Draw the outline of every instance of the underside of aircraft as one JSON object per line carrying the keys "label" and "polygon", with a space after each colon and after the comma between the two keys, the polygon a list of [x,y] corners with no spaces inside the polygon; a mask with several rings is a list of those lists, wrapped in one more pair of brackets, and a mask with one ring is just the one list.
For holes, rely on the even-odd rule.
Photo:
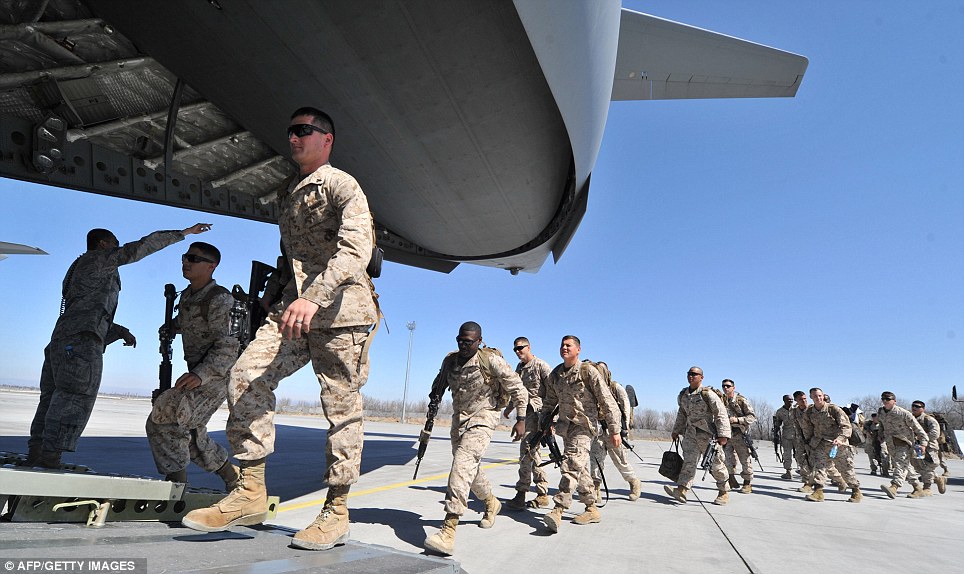
{"label": "underside of aircraft", "polygon": [[267,222],[276,222],[275,198],[293,172],[284,131],[292,111],[306,104],[323,109],[335,119],[337,135],[331,162],[359,179],[375,216],[378,240],[388,260],[445,272],[464,262],[535,273],[551,252],[558,261],[586,210],[590,179],[612,100],[795,96],[808,64],[804,57],[621,8],[617,0],[560,3],[547,0],[326,1],[188,0],[141,2],[126,0],[0,0],[0,176]]}

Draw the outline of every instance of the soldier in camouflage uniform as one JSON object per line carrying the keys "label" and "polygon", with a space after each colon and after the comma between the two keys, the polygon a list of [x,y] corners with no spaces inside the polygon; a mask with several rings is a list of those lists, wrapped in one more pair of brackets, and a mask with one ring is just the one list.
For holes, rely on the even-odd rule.
{"label": "soldier in camouflage uniform", "polygon": [[792,397],[784,394],[783,399],[784,404],[775,413],[773,417],[773,426],[775,435],[780,437],[780,446],[782,450],[782,462],[786,472],[780,478],[787,479],[792,479],[792,465],[794,458],[799,458],[795,450],[796,434],[796,427],[791,418],[792,414]]}
{"label": "soldier in camouflage uniform", "polygon": [[480,464],[500,418],[500,401],[502,396],[510,396],[510,405],[516,412],[516,421],[511,432],[513,442],[522,439],[526,429],[526,412],[529,401],[529,394],[518,374],[513,371],[500,354],[491,349],[479,349],[482,339],[482,330],[478,323],[466,322],[461,326],[456,340],[459,350],[445,356],[439,373],[446,378],[448,388],[452,390],[453,412],[450,434],[453,456],[444,505],[446,514],[442,528],[424,541],[425,549],[444,555],[451,555],[454,551],[455,531],[461,516],[466,511],[469,491],[485,503],[485,511],[479,527],[491,528],[501,507]]}
{"label": "soldier in camouflage uniform", "polygon": [[735,477],[736,463],[738,459],[742,468],[741,475],[743,482],[740,492],[747,494],[752,492],[751,484],[753,473],[751,454],[745,439],[753,423],[757,420],[751,404],[745,397],[735,391],[735,383],[730,379],[724,379],[721,385],[726,396],[725,402],[730,423],[732,436],[725,446],[725,451],[729,485],[734,489],[740,486]]}
{"label": "soldier in camouflage uniform", "polygon": [[[832,466],[836,467],[845,482],[853,490],[848,502],[858,503],[863,499],[854,470],[854,450],[850,445],[848,439],[853,429],[847,414],[838,406],[827,402],[821,389],[815,387],[809,391],[814,404],[807,408],[801,420],[801,427],[804,439],[809,444],[811,457],[813,464],[813,492],[806,496],[807,501],[822,502],[824,498],[824,485],[828,476],[827,469]],[[835,455],[830,454],[835,451]]]}
{"label": "soldier in camouflage uniform", "polygon": [[881,477],[889,477],[889,460],[886,443],[882,440],[881,433],[881,426],[879,422],[877,413],[872,413],[869,419],[865,421],[863,429],[865,439],[864,446],[864,450],[869,459],[871,470],[871,475],[877,475],[879,467]]}
{"label": "soldier in camouflage uniform", "polygon": [[621,447],[619,409],[611,392],[597,369],[588,363],[580,362],[581,343],[577,337],[568,334],[561,340],[560,353],[563,363],[553,369],[547,386],[540,417],[549,417],[558,404],[558,417],[555,427],[555,433],[563,437],[565,461],[561,465],[561,478],[558,492],[553,498],[555,506],[543,519],[550,532],[557,532],[561,526],[563,512],[570,507],[574,487],[578,488],[580,501],[587,506],[585,512],[573,518],[573,523],[582,525],[600,522],[601,518],[596,503],[596,495],[590,479],[589,468],[589,455],[592,441],[599,431],[599,416],[603,417],[609,430],[609,441],[616,448]]}
{"label": "soldier in camouflage uniform", "polygon": [[224,481],[227,491],[234,490],[238,477],[238,469],[229,462],[227,450],[208,436],[206,424],[224,402],[227,395],[228,374],[238,356],[239,340],[230,333],[230,313],[233,306],[233,298],[228,290],[218,285],[212,276],[221,259],[219,249],[207,243],[195,242],[182,257],[182,275],[191,283],[180,295],[177,315],[173,320],[173,333],[164,333],[165,326],[161,327],[162,336],[167,337],[180,333],[188,371],[179,377],[171,388],[158,396],[146,424],[146,432],[158,470],[170,481],[187,482],[187,465],[192,461],[208,472],[216,472]]}
{"label": "soldier in camouflage uniform", "polygon": [[917,496],[932,496],[931,484],[937,482],[938,490],[942,495],[946,489],[946,479],[942,473],[936,473],[940,465],[939,449],[940,425],[936,418],[925,412],[925,402],[917,400],[912,403],[912,413],[927,435],[926,451],[923,458],[914,457],[910,460],[915,470],[919,473],[922,483],[922,493]]}
{"label": "soldier in camouflage uniform", "polygon": [[132,263],[183,239],[185,235],[201,233],[210,229],[210,224],[198,224],[180,231],[157,231],[140,239],[121,246],[113,233],[105,229],[92,229],[87,236],[87,251],[74,261],[64,279],[61,312],[45,351],[40,383],[41,393],[39,403],[30,428],[29,452],[26,464],[59,469],[62,451],[74,451],[93,409],[100,383],[106,345],[123,338],[125,346],[136,346],[136,339],[127,328],[114,322],[121,284],[118,270],[120,266]]}
{"label": "soldier in camouflage uniform", "polygon": [[[595,496],[598,500],[605,458],[608,455],[621,476],[629,484],[630,490],[628,497],[631,501],[637,500],[641,493],[641,482],[627,459],[626,448],[622,446],[617,449],[608,443],[608,436],[607,427],[601,423],[603,433],[598,433],[592,443],[590,453],[590,472],[596,492]],[[596,366],[613,395],[619,408],[619,413],[621,421],[620,432],[622,438],[628,432],[633,410],[625,388],[613,379],[607,364],[599,361]]]}
{"label": "soldier in camouflage uniform", "polygon": [[892,469],[891,483],[880,487],[891,499],[895,497],[905,478],[915,489],[908,497],[917,498],[923,496],[922,488],[919,478],[910,461],[915,455],[914,444],[926,445],[929,437],[911,412],[896,405],[896,398],[893,392],[886,391],[881,394],[882,406],[878,411],[878,419],[881,424],[881,429],[889,451]]}
{"label": "soldier in camouflage uniform", "polygon": [[790,411],[790,417],[794,430],[795,437],[794,442],[794,456],[797,462],[803,484],[798,490],[799,492],[812,493],[812,468],[810,450],[809,446],[804,439],[802,428],[802,419],[808,407],[808,400],[805,392],[798,390],[793,393],[793,398],[795,405]]}
{"label": "soldier in camouflage uniform", "polygon": [[209,508],[192,511],[182,521],[185,526],[204,531],[221,531],[233,525],[259,524],[268,516],[267,495],[264,481],[265,459],[274,449],[275,390],[280,381],[310,362],[321,388],[321,406],[328,424],[324,480],[328,483],[327,499],[315,521],[292,538],[293,547],[322,551],[349,540],[348,492],[358,479],[363,443],[363,409],[361,389],[368,379],[370,331],[377,320],[374,289],[366,270],[372,255],[374,236],[373,220],[366,197],[355,178],[329,164],[335,129],[330,117],[316,108],[300,108],[293,113],[287,132],[292,158],[300,167],[300,173],[278,197],[278,223],[287,264],[279,270],[286,275],[282,296],[232,369],[228,392],[229,418],[225,432],[242,469],[239,484],[226,498]]}
{"label": "soldier in camouflage uniform", "polygon": [[672,434],[674,442],[682,435],[683,456],[684,462],[675,488],[664,486],[665,492],[681,503],[685,503],[687,499],[686,495],[691,490],[699,459],[712,439],[715,443],[710,462],[710,472],[716,480],[719,493],[713,504],[722,505],[728,504],[728,493],[727,472],[724,462],[723,450],[731,436],[731,428],[725,404],[713,390],[702,386],[703,372],[699,366],[692,366],[687,373],[688,386],[681,389],[677,399],[679,408]]}
{"label": "soldier in camouflage uniform", "polygon": [[[513,350],[519,360],[516,370],[528,392],[529,400],[526,412],[526,433],[520,445],[519,479],[516,484],[516,496],[505,503],[511,508],[519,510],[526,507],[525,495],[534,481],[537,496],[528,503],[533,508],[545,508],[549,507],[548,486],[548,478],[544,469],[540,466],[542,460],[539,448],[527,449],[527,443],[530,435],[539,429],[539,411],[541,410],[544,388],[552,369],[547,362],[533,355],[528,338],[520,337],[514,341]],[[511,415],[512,405],[508,405],[502,415],[507,418]]]}

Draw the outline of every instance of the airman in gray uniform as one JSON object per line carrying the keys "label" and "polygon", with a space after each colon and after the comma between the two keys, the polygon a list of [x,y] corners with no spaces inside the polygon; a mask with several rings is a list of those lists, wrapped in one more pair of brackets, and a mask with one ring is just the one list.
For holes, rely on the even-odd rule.
{"label": "airman in gray uniform", "polygon": [[846,413],[838,406],[827,402],[821,389],[815,387],[809,391],[814,404],[807,408],[801,420],[801,427],[804,438],[809,443],[813,466],[813,492],[805,497],[809,501],[820,502],[824,500],[824,486],[828,476],[827,469],[832,466],[836,467],[845,482],[853,490],[848,502],[858,503],[863,499],[854,470],[854,450],[850,445],[848,439],[852,431],[852,426]]}
{"label": "airman in gray uniform", "polygon": [[87,251],[76,259],[63,280],[61,312],[53,331],[50,342],[43,352],[45,356],[40,379],[40,400],[30,428],[29,451],[26,464],[59,469],[62,451],[73,451],[90,417],[100,385],[106,345],[123,338],[125,346],[136,346],[136,339],[126,327],[114,322],[121,284],[118,267],[130,264],[183,239],[185,235],[200,233],[209,230],[210,224],[198,224],[180,231],[158,231],[121,246],[113,233],[105,229],[92,229],[87,236]]}
{"label": "airman in gray uniform", "polygon": [[679,408],[672,433],[673,441],[682,436],[683,456],[684,462],[675,488],[664,486],[665,492],[682,504],[687,501],[687,493],[691,490],[699,459],[712,439],[716,442],[711,455],[710,472],[716,480],[719,493],[713,504],[722,505],[728,504],[728,495],[727,470],[724,463],[723,449],[731,437],[731,428],[725,404],[713,390],[702,386],[703,372],[699,366],[692,366],[687,373],[688,387],[684,387],[680,392],[677,399]]}
{"label": "airman in gray uniform", "polygon": [[440,369],[452,392],[453,410],[450,435],[453,455],[444,504],[446,515],[441,529],[425,539],[425,549],[448,556],[454,552],[455,532],[458,523],[467,506],[469,491],[485,503],[485,511],[479,527],[491,528],[501,506],[480,464],[500,417],[500,397],[507,396],[516,413],[516,421],[511,432],[512,441],[522,440],[526,427],[526,412],[529,401],[529,395],[519,376],[496,351],[479,347],[482,342],[482,330],[478,323],[466,322],[461,326],[456,340],[459,350],[446,356]]}
{"label": "airman in gray uniform", "polygon": [[863,430],[865,439],[864,448],[869,460],[871,469],[870,475],[877,475],[879,469],[881,477],[889,477],[889,458],[886,443],[882,437],[881,426],[879,422],[877,413],[872,413],[869,419],[864,422]]}
{"label": "airman in gray uniform", "polygon": [[[628,460],[625,447],[614,448],[608,441],[609,434],[606,427],[602,425],[602,432],[597,435],[592,443],[590,453],[590,472],[598,499],[606,455],[612,460],[613,464],[622,477],[629,484],[630,490],[628,497],[631,501],[637,500],[641,493],[641,483]],[[621,437],[623,432],[628,430],[632,412],[629,397],[624,387],[613,379],[607,364],[599,361],[596,366],[613,395],[619,408],[619,413],[621,421],[620,429]]]}
{"label": "airman in gray uniform", "polygon": [[945,478],[942,473],[936,473],[940,465],[939,450],[940,425],[936,418],[925,412],[925,402],[917,400],[912,403],[912,413],[927,435],[926,451],[923,458],[914,457],[910,460],[915,470],[919,473],[922,483],[922,492],[915,497],[932,496],[931,484],[937,482],[939,492],[943,494],[946,488],[944,484]]}
{"label": "airman in gray uniform", "polygon": [[293,113],[287,131],[292,158],[300,167],[300,178],[294,178],[278,198],[278,223],[287,264],[280,271],[286,275],[282,296],[232,369],[228,392],[229,416],[225,432],[242,469],[239,484],[226,498],[211,507],[190,512],[181,523],[200,531],[221,531],[231,526],[259,524],[268,516],[267,495],[264,481],[265,459],[274,449],[275,390],[280,382],[310,362],[321,388],[320,400],[327,423],[326,468],[327,498],[319,514],[309,526],[294,535],[291,545],[301,549],[326,550],[349,540],[348,492],[358,479],[363,443],[363,406],[361,390],[369,375],[368,349],[371,328],[377,321],[374,289],[366,270],[373,251],[374,225],[366,197],[356,179],[328,163],[336,131],[329,115],[314,108],[300,108]]}
{"label": "airman in gray uniform", "polygon": [[796,426],[791,419],[792,399],[791,395],[783,395],[783,401],[784,403],[782,407],[778,408],[773,417],[774,432],[779,433],[780,439],[780,446],[783,452],[782,462],[786,472],[780,478],[787,479],[792,479],[792,466],[794,458],[798,457],[795,449],[796,437],[797,433]]}
{"label": "airman in gray uniform", "polygon": [[586,505],[586,511],[572,519],[573,523],[581,525],[600,522],[601,518],[596,503],[595,490],[592,485],[589,472],[589,455],[592,441],[598,432],[599,416],[604,419],[609,430],[609,441],[616,448],[621,447],[619,409],[611,392],[597,369],[588,363],[580,362],[581,342],[574,335],[567,335],[561,340],[560,353],[563,363],[554,368],[548,382],[540,416],[549,417],[558,404],[558,417],[554,431],[563,438],[565,459],[561,466],[561,478],[558,492],[553,498],[555,506],[543,519],[550,532],[557,532],[561,526],[563,512],[571,506],[574,487],[577,487],[581,502]]}
{"label": "airman in gray uniform", "polygon": [[[539,429],[539,413],[541,409],[544,389],[552,369],[545,361],[537,357],[532,353],[529,340],[524,337],[517,337],[514,342],[513,350],[519,359],[516,370],[528,392],[529,400],[526,412],[526,433],[520,445],[519,479],[516,484],[516,496],[505,503],[511,508],[519,510],[526,507],[525,495],[534,481],[537,496],[528,503],[533,508],[548,508],[550,500],[548,494],[548,477],[544,469],[540,466],[542,460],[539,448],[527,449],[527,443],[530,435]],[[509,404],[502,415],[507,418],[510,416],[513,405]]]}
{"label": "airman in gray uniform", "polygon": [[915,455],[914,444],[926,445],[929,437],[911,412],[896,405],[896,398],[893,392],[886,391],[881,394],[882,406],[878,411],[878,419],[889,450],[892,469],[891,483],[880,487],[892,500],[896,497],[898,489],[902,486],[905,479],[913,486],[913,492],[908,496],[912,498],[923,496],[920,480],[910,461]]}
{"label": "airman in gray uniform", "polygon": [[751,454],[744,438],[749,432],[751,426],[757,419],[751,404],[744,396],[736,392],[734,380],[724,379],[721,384],[726,397],[725,401],[731,429],[732,436],[725,446],[726,463],[728,474],[729,486],[734,489],[740,486],[735,477],[736,463],[738,459],[742,468],[741,475],[743,482],[740,492],[747,494],[752,492],[751,484],[753,473]]}
{"label": "airman in gray uniform", "polygon": [[227,450],[208,436],[206,424],[224,402],[227,395],[228,374],[238,356],[239,340],[230,332],[230,313],[233,306],[233,298],[228,290],[218,285],[212,276],[221,259],[219,249],[207,243],[195,242],[182,257],[182,275],[191,282],[180,295],[177,315],[173,321],[174,334],[180,333],[188,371],[180,376],[171,388],[158,396],[146,424],[147,436],[157,468],[170,481],[187,482],[186,470],[191,460],[208,472],[216,472],[224,481],[227,492],[233,490],[239,476],[237,468],[229,462]]}

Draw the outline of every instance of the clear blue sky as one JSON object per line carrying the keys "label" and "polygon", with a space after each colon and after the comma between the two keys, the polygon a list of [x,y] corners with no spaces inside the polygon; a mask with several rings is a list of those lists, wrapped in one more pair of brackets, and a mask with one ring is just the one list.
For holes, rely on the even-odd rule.
{"label": "clear blue sky", "polygon": [[[535,353],[555,365],[560,337],[571,332],[583,340],[583,357],[608,361],[617,380],[635,386],[644,406],[670,410],[690,364],[702,365],[711,384],[732,377],[743,394],[776,402],[786,392],[821,385],[837,402],[887,389],[906,399],[945,395],[964,371],[964,33],[964,4],[947,2],[625,2],[629,8],[802,54],[811,63],[796,99],[621,102],[612,105],[603,145],[592,179],[588,213],[559,265],[548,262],[539,273],[518,275],[464,264],[449,276],[388,263],[377,285],[392,334],[381,329],[372,348],[373,369],[365,393],[385,399],[402,398],[408,340],[405,322],[416,321],[409,397],[424,396],[462,321],[481,322],[485,341],[509,354],[514,336],[529,336]],[[13,256],[0,263],[4,325],[0,355],[0,380],[35,384],[60,301],[60,283],[70,262],[84,250],[84,236],[91,227],[110,227],[124,243],[158,229],[181,229],[201,220],[215,225],[203,238],[220,246],[225,258],[215,277],[223,284],[246,283],[251,258],[273,263],[279,237],[275,226],[1,179],[0,239],[42,247],[50,256]],[[116,318],[139,338],[136,350],[112,344],[105,357],[103,390],[147,392],[157,384],[157,327],[163,318],[163,283],[184,284],[179,271],[180,244],[121,270],[123,289]],[[305,369],[280,386],[279,396],[315,400],[318,385]]]}

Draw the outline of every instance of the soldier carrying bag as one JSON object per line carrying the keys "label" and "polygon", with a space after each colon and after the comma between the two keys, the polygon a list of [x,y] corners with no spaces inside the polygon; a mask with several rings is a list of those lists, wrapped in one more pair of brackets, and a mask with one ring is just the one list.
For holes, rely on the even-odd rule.
{"label": "soldier carrying bag", "polygon": [[680,441],[677,438],[673,443],[671,449],[664,452],[662,458],[661,463],[658,470],[659,474],[675,482],[678,480],[683,464],[683,459],[679,452]]}

